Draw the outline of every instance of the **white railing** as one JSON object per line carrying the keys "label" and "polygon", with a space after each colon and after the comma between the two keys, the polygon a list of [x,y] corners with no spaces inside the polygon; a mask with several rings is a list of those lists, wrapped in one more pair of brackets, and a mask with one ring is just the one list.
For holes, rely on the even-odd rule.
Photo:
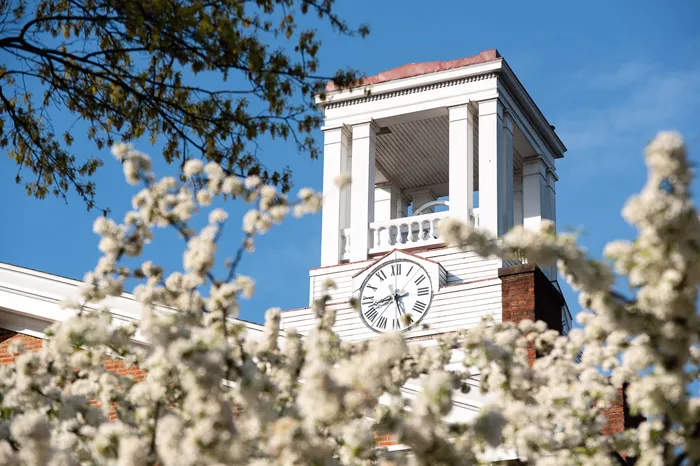
{"label": "white railing", "polygon": [[[449,211],[438,212],[369,223],[370,243],[369,254],[385,252],[389,250],[429,246],[443,243],[438,227],[440,221],[449,216]],[[351,228],[341,229],[341,260],[350,259],[351,245]],[[473,210],[473,220],[475,225],[479,225],[478,209]]]}

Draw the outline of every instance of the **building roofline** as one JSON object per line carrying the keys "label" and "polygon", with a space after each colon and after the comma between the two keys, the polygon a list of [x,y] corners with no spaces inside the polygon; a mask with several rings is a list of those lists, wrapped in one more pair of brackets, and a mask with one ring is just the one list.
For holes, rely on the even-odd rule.
{"label": "building roofline", "polygon": [[[0,262],[0,313],[3,321],[11,321],[15,315],[25,324],[27,319],[33,320],[35,324],[44,323],[44,326],[54,322],[63,320],[71,315],[72,311],[60,309],[60,302],[65,298],[74,296],[81,281],[28,268]],[[114,318],[119,321],[126,322],[140,320],[140,306],[131,293],[124,292],[119,297],[107,297],[100,305],[109,308]],[[231,319],[242,324],[250,331],[254,333],[262,334],[265,326],[259,324],[238,319]],[[164,312],[173,311],[169,308],[161,307]]]}
{"label": "building roofline", "polygon": [[[496,48],[483,51],[476,55],[453,60],[424,62],[407,64],[384,71],[372,76],[362,78],[355,84],[350,86],[350,88],[360,87],[392,81],[427,74],[493,61],[502,57]],[[331,80],[326,84],[326,93],[334,92],[339,90]]]}
{"label": "building roofline", "polygon": [[498,75],[504,88],[509,91],[527,117],[532,123],[555,158],[562,158],[567,149],[548,121],[506,61],[496,49],[490,49],[473,56],[454,60],[417,63],[400,66],[363,79],[356,84],[344,89],[338,89],[331,85],[327,86],[325,98],[316,97],[316,102],[322,109],[329,105],[339,105],[339,103],[361,102],[370,98],[404,92],[410,89],[420,89],[427,86],[469,77],[485,76],[494,73]]}

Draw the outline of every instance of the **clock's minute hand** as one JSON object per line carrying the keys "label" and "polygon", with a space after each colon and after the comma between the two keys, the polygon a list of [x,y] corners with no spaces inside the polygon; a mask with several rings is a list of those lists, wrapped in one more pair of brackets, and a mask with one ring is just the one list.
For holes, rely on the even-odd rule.
{"label": "clock's minute hand", "polygon": [[400,290],[401,291],[396,292],[397,295],[403,295],[405,290],[404,289],[405,287],[411,280],[420,269],[417,266],[416,269],[413,273],[406,281]]}

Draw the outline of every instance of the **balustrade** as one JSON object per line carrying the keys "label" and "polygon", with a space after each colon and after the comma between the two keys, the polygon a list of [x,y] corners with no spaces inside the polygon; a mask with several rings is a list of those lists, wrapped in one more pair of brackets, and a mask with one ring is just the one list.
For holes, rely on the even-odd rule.
{"label": "balustrade", "polygon": [[[440,244],[444,241],[440,236],[438,227],[440,222],[449,216],[449,211],[444,211],[370,223],[369,227],[370,241],[370,254],[380,253],[395,249],[413,248]],[[341,259],[349,259],[351,248],[351,228],[341,229]],[[478,209],[474,209],[473,220],[478,227]]]}

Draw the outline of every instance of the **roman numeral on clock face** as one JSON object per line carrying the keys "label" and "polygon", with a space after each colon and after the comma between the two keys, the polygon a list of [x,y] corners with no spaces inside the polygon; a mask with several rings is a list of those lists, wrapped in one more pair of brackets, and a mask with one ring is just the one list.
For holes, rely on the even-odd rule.
{"label": "roman numeral on clock face", "polygon": [[422,287],[417,290],[417,295],[420,296],[425,296],[429,295],[429,287]]}
{"label": "roman numeral on clock face", "polygon": [[391,266],[391,276],[401,275],[401,264],[394,264],[392,265]]}
{"label": "roman numeral on clock face", "polygon": [[386,329],[387,324],[388,320],[387,317],[380,317],[377,323],[377,327],[382,329]]}
{"label": "roman numeral on clock face", "polygon": [[424,275],[422,275],[416,279],[414,283],[417,285],[420,285],[426,278],[426,276]]}
{"label": "roman numeral on clock face", "polygon": [[367,296],[362,298],[362,304],[366,304],[369,305],[373,304],[374,300],[374,297],[372,296]]}
{"label": "roman numeral on clock face", "polygon": [[379,277],[380,281],[384,281],[387,277],[384,271],[383,270],[379,270],[376,275]]}
{"label": "roman numeral on clock face", "polygon": [[368,321],[373,322],[377,318],[378,312],[374,306],[373,306],[369,308],[369,310],[365,313],[365,317]]}
{"label": "roman numeral on clock face", "polygon": [[427,306],[426,304],[420,301],[416,301],[416,302],[413,307],[413,311],[415,312],[422,313],[424,312]]}
{"label": "roman numeral on clock face", "polygon": [[397,330],[401,329],[401,324],[400,319],[396,318],[395,318],[393,319],[392,320],[392,328],[393,330]]}

